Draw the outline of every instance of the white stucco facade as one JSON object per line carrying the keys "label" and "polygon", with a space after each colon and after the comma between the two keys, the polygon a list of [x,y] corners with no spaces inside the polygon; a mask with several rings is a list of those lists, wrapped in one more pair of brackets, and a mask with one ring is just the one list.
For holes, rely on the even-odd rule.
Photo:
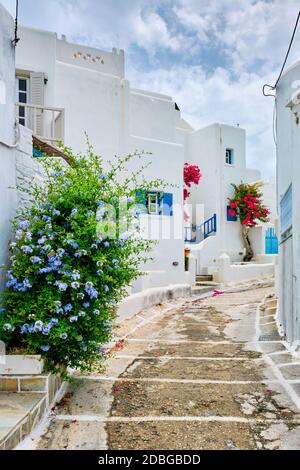
{"label": "white stucco facade", "polygon": [[[7,264],[8,254],[8,244],[11,233],[10,221],[15,215],[17,196],[14,188],[16,183],[15,160],[15,151],[14,146],[16,142],[15,116],[14,107],[15,97],[14,76],[15,72],[14,67],[14,49],[12,42],[14,35],[14,25],[13,20],[0,3],[0,105],[0,206],[0,266]],[[0,270],[0,289],[3,283],[1,274],[2,270]]]}
{"label": "white stucco facade", "polygon": [[[189,133],[186,137],[187,154],[189,163],[199,165],[203,174],[199,186],[193,188],[190,199],[193,206],[192,222],[196,225],[202,224],[195,207],[204,204],[204,219],[206,220],[216,214],[217,219],[217,230],[216,234],[203,241],[199,245],[189,244],[198,261],[198,274],[211,273],[218,269],[218,257],[225,252],[230,258],[231,263],[242,261],[244,254],[243,244],[240,232],[240,225],[238,221],[229,221],[227,215],[228,199],[232,197],[233,193],[232,183],[237,184],[244,182],[250,183],[261,180],[260,171],[247,168],[246,159],[246,147],[245,130],[238,127],[215,123],[204,128]],[[276,215],[275,181],[271,180],[262,187],[264,204],[271,210],[271,218],[269,226],[273,226]],[[251,230],[251,240],[255,254],[264,254],[265,231],[267,226],[259,226]],[[225,157],[229,150],[230,154]]]}
{"label": "white stucco facade", "polygon": [[300,241],[299,237],[300,231],[300,194],[299,189],[300,167],[299,151],[300,145],[300,125],[299,121],[300,113],[300,62],[298,62],[286,71],[279,82],[276,90],[277,132],[277,196],[279,216],[279,234],[280,238],[279,261],[279,310],[280,320],[285,334],[289,343],[300,343]]}
{"label": "white stucco facade", "polygon": [[[192,246],[197,262],[197,273],[212,272],[216,270],[218,257],[223,253],[228,253],[232,262],[241,261],[244,255],[239,223],[227,220],[227,201],[232,195],[231,183],[252,182],[260,179],[260,171],[247,169],[245,150],[245,131],[237,127],[217,123],[195,131],[182,117],[172,97],[143,90],[133,89],[125,76],[125,52],[114,49],[110,52],[68,43],[65,37],[60,38],[54,33],[21,27],[16,56],[16,76],[27,80],[28,101],[50,108],[39,117],[39,129],[47,139],[53,124],[49,116],[54,108],[64,111],[63,126],[60,122],[60,130],[65,143],[77,152],[85,151],[85,131],[97,154],[101,154],[106,162],[115,155],[124,155],[139,150],[152,153],[144,158],[152,163],[145,171],[146,179],[161,178],[173,185],[170,189],[174,210],[171,216],[158,215],[144,216],[142,223],[150,226],[151,237],[158,241],[153,250],[154,260],[143,266],[143,270],[151,272],[149,283],[151,287],[194,281],[184,268],[183,167],[185,162],[199,165],[203,175],[199,186],[193,190],[189,202],[193,205],[192,222],[198,225],[216,214],[217,233],[198,245]],[[264,229],[253,230],[252,241],[258,254],[263,254]],[[226,153],[230,149],[232,162],[226,164]],[[26,118],[30,127],[30,118]],[[134,284],[133,290],[139,288]]]}
{"label": "white stucco facade", "polygon": [[[20,28],[20,42],[16,54],[16,76],[28,78],[31,87],[33,73],[45,77],[40,83],[39,93],[45,106],[65,109],[64,142],[76,152],[84,152],[86,146],[84,133],[87,133],[95,151],[107,161],[117,155],[124,155],[138,150],[152,153],[145,156],[145,163],[150,161],[151,165],[144,172],[146,179],[160,178],[175,186],[167,192],[172,193],[174,207],[181,208],[173,211],[173,216],[148,216],[152,237],[158,242],[153,250],[154,261],[150,262],[143,266],[143,270],[153,272],[151,284],[155,285],[159,278],[162,285],[184,283],[190,280],[184,269],[184,248],[182,214],[182,176],[184,161],[184,144],[177,141],[177,125],[180,119],[180,114],[172,98],[168,96],[141,90],[132,89],[124,76],[124,52],[115,50],[108,52],[68,43],[65,38],[60,39],[53,33],[26,28]],[[47,135],[47,116],[43,117],[43,131]],[[176,228],[174,235],[174,224]]]}

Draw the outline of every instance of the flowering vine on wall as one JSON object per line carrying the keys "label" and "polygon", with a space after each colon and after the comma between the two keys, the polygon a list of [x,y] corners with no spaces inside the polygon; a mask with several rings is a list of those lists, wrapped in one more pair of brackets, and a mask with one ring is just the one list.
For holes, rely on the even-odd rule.
{"label": "flowering vine on wall", "polygon": [[198,185],[202,176],[200,168],[196,165],[192,165],[188,163],[185,163],[184,168],[184,201],[185,201],[189,198],[190,194],[189,188],[190,189],[192,185],[192,184],[197,185]]}

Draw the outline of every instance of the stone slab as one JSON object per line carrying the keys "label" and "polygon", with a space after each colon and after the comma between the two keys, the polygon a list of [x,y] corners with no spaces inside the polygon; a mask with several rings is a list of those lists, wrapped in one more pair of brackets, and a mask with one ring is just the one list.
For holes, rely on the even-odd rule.
{"label": "stone slab", "polygon": [[43,370],[43,362],[41,356],[37,355],[33,356],[27,355],[4,355],[5,363],[0,363],[0,375],[40,375]]}
{"label": "stone slab", "polygon": [[[23,436],[28,434],[32,426],[34,420],[30,413],[35,413],[35,411],[45,400],[45,394],[39,393],[12,393],[0,392],[0,445],[4,444],[6,450],[7,449],[12,448],[19,443],[22,437]],[[5,442],[8,440],[9,438],[9,442]]]}

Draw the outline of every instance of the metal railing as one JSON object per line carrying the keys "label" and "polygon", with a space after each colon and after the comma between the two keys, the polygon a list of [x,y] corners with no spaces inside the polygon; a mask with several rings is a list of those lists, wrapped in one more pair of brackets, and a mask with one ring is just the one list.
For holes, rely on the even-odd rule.
{"label": "metal railing", "polygon": [[190,227],[185,227],[185,242],[192,243],[199,243],[207,238],[212,234],[217,232],[217,217],[215,213],[211,218],[207,220],[202,224],[198,226],[199,225],[193,225]]}
{"label": "metal railing", "polygon": [[[65,133],[65,109],[61,108],[42,106],[18,102],[20,103],[16,103],[17,113],[17,120],[22,124],[24,123],[26,127],[32,130],[33,134],[45,141],[52,143],[59,141],[64,141]],[[24,110],[21,117],[20,109]]]}

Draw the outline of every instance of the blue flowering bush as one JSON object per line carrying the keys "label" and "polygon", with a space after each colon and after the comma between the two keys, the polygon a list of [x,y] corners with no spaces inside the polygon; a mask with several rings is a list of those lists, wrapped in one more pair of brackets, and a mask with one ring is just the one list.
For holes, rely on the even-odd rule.
{"label": "blue flowering bush", "polygon": [[[31,354],[42,354],[49,369],[55,371],[69,367],[87,370],[104,357],[103,345],[111,339],[117,304],[126,293],[126,288],[140,273],[140,267],[150,256],[151,242],[138,235],[136,215],[136,191],[138,186],[149,190],[162,186],[163,182],[159,180],[147,182],[142,175],[146,165],[140,164],[135,172],[125,173],[130,160],[141,159],[143,155],[133,154],[110,162],[108,171],[104,171],[102,159],[94,154],[92,147],[88,144],[86,155],[74,155],[69,147],[63,149],[69,164],[65,165],[58,159],[42,158],[47,180],[42,186],[32,184],[30,188],[31,204],[29,208],[22,210],[14,221],[15,239],[10,245],[11,255],[11,265],[7,272],[7,288],[0,301],[0,339],[5,342],[8,351],[21,351]],[[126,217],[121,213],[120,202],[127,207]],[[115,219],[110,216],[115,212]]]}

